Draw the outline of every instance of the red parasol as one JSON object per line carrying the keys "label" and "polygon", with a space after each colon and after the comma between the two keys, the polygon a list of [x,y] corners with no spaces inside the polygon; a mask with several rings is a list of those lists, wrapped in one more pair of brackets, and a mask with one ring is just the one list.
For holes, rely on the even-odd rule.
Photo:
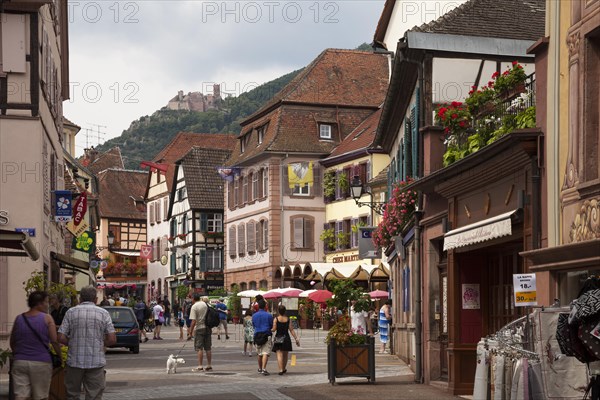
{"label": "red parasol", "polygon": [[380,299],[387,298],[389,297],[389,293],[385,291],[380,290],[376,290],[368,293],[372,299]]}
{"label": "red parasol", "polygon": [[318,290],[314,292],[309,294],[308,299],[309,299],[317,303],[324,303],[328,300],[332,298],[333,294],[333,293],[327,290]]}

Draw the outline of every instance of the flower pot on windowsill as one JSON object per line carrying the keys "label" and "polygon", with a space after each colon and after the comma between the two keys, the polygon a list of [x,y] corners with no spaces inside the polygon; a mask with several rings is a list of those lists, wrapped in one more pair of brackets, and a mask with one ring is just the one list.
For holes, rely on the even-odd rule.
{"label": "flower pot on windowsill", "polygon": [[524,82],[519,84],[512,88],[506,90],[501,93],[500,97],[503,102],[504,101],[512,100],[513,99],[522,93],[526,90],[525,84]]}

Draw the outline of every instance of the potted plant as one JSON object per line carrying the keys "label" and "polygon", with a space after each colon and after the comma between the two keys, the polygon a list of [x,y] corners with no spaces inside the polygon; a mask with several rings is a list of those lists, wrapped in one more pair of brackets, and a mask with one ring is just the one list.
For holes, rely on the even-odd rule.
{"label": "potted plant", "polygon": [[300,321],[300,328],[305,329],[314,329],[314,324],[315,306],[314,302],[309,299],[301,299],[299,303],[299,313],[301,318]]}
{"label": "potted plant", "polygon": [[334,171],[328,171],[324,173],[323,186],[324,195],[326,203],[335,200],[336,186],[336,175]]}
{"label": "potted plant", "polygon": [[232,289],[232,293],[229,299],[228,309],[230,310],[232,318],[233,324],[238,324],[241,318],[241,312],[242,308],[241,303],[241,298],[236,294],[240,291],[237,285],[234,285]]}
{"label": "potted plant", "polygon": [[338,177],[338,184],[342,193],[342,197],[348,197],[350,192],[349,189],[350,189],[350,185],[348,176],[344,173],[340,173]]}
{"label": "potted plant", "polygon": [[374,244],[381,248],[389,247],[393,242],[392,238],[400,234],[405,226],[412,218],[414,212],[417,199],[417,191],[404,188],[412,182],[412,178],[407,178],[407,180],[394,184],[392,195],[385,209],[382,219],[377,228],[373,233],[373,240]]}
{"label": "potted plant", "polygon": [[349,248],[350,240],[350,233],[340,232],[338,232],[336,236],[338,245],[340,249],[345,249]]}
{"label": "potted plant", "polygon": [[516,61],[512,61],[512,68],[508,69],[501,74],[497,72],[492,75],[494,82],[494,89],[498,97],[505,99],[511,98],[525,90],[525,83],[527,76],[522,66]]}
{"label": "potted plant", "polygon": [[329,330],[336,323],[335,319],[335,315],[332,310],[328,310],[323,314],[322,319],[322,326],[323,330]]}
{"label": "potted plant", "polygon": [[335,378],[346,377],[366,377],[369,382],[375,383],[375,355],[374,338],[366,335],[366,332],[354,331],[351,327],[351,322],[348,312],[348,307],[351,301],[355,301],[354,310],[359,311],[369,310],[369,297],[362,294],[362,290],[351,280],[346,279],[344,280],[334,280],[329,285],[335,296],[327,302],[328,306],[338,310],[342,310],[342,315],[334,325],[330,328],[326,338],[328,359],[328,378],[331,384],[335,383]]}

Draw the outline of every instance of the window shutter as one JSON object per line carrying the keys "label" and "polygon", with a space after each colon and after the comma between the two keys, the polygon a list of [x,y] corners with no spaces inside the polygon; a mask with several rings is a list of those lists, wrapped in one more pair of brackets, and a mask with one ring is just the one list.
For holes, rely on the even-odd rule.
{"label": "window shutter", "polygon": [[160,223],[161,221],[161,201],[159,200],[155,202],[155,219],[156,223]]}
{"label": "window shutter", "polygon": [[201,213],[200,220],[200,231],[203,232],[207,232],[208,230],[208,215],[205,213]]}
{"label": "window shutter", "polygon": [[313,164],[313,193],[312,193],[315,197],[319,197],[322,196],[322,179],[321,175],[322,171],[321,167]]}
{"label": "window shutter", "polygon": [[243,223],[238,226],[238,253],[241,257],[245,255],[245,227]]}
{"label": "window shutter", "polygon": [[200,263],[199,268],[200,272],[206,272],[207,270],[207,254],[206,250],[200,250],[199,255],[199,261]]}
{"label": "window shutter", "polygon": [[304,218],[304,240],[303,247],[306,248],[311,248],[313,247],[314,239],[313,241],[314,234],[313,236],[314,228],[314,222],[313,220],[308,218]]}
{"label": "window shutter", "polygon": [[162,255],[166,255],[166,253],[168,250],[168,238],[166,235],[162,237],[160,252],[159,253],[160,257],[162,257]]}
{"label": "window shutter", "polygon": [[156,255],[155,251],[156,247],[155,246],[155,242],[153,238],[150,242],[150,244],[152,248],[151,259],[149,261],[153,262],[152,261],[156,260]]}
{"label": "window shutter", "polygon": [[257,191],[256,195],[258,199],[262,198],[263,196],[263,177],[264,169],[260,169],[258,172],[258,178]]}
{"label": "window shutter", "polygon": [[269,170],[268,168],[264,168],[263,170],[263,174],[262,187],[263,187],[262,192],[262,196],[264,197],[268,196],[269,185],[268,187],[269,178],[268,173],[269,175]]}
{"label": "window shutter", "polygon": [[336,224],[335,228],[336,244],[337,249],[341,249],[342,248],[341,244],[338,239],[338,234],[343,232],[343,221],[337,221]]}
{"label": "window shutter", "polygon": [[242,189],[242,204],[246,204],[248,201],[248,176],[244,176],[243,178]]}
{"label": "window shutter", "polygon": [[170,236],[173,237],[177,234],[177,222],[176,218],[174,218],[171,220],[170,227]]}
{"label": "window shutter", "polygon": [[263,246],[263,240],[262,227],[264,223],[264,219],[263,221],[260,221],[255,224],[255,230],[256,248],[258,251],[262,251],[264,247]]}
{"label": "window shutter", "polygon": [[163,200],[163,219],[164,221],[168,220],[168,197],[165,197]]}
{"label": "window shutter", "polygon": [[175,275],[176,273],[176,254],[174,253],[172,253],[170,257],[170,271],[171,275]]}
{"label": "window shutter", "polygon": [[[404,161],[403,166],[404,164],[404,173],[401,180],[405,180],[407,176],[412,176],[412,140],[413,142],[412,133],[412,125],[410,121],[406,121],[405,124],[404,140],[403,153]],[[413,111],[411,111],[411,119],[412,121]]]}
{"label": "window shutter", "polygon": [[411,151],[412,155],[412,172],[411,176],[417,176],[418,172],[419,143],[418,137],[419,133],[419,88],[416,88],[415,104],[411,111],[412,142],[412,147]]}
{"label": "window shutter", "polygon": [[354,248],[358,247],[358,238],[359,232],[358,219],[351,219],[351,224],[354,228],[351,227],[351,247]]}
{"label": "window shutter", "polygon": [[256,233],[255,222],[253,221],[249,221],[246,227],[247,239],[248,254],[252,254],[256,252]]}
{"label": "window shutter", "polygon": [[267,250],[268,248],[269,243],[268,236],[268,220],[264,220],[263,223],[263,250]]}
{"label": "window shutter", "polygon": [[234,178],[234,183],[233,181],[234,188],[233,201],[234,207],[236,207],[240,204],[239,199],[239,178]]}
{"label": "window shutter", "polygon": [[234,184],[233,182],[229,182],[227,186],[228,188],[227,195],[228,193],[228,204],[229,210],[233,210],[234,206],[234,198],[233,196],[234,192],[233,188]]}
{"label": "window shutter", "polygon": [[228,251],[229,255],[231,258],[235,258],[237,254],[236,251],[236,228],[234,227],[230,227],[228,231]]}
{"label": "window shutter", "polygon": [[182,218],[181,229],[181,233],[183,234],[187,233],[187,214],[184,214]]}
{"label": "window shutter", "polygon": [[298,218],[293,219],[293,248],[302,248],[303,246],[303,219],[300,217],[296,217]]}
{"label": "window shutter", "polygon": [[339,184],[342,171],[338,170],[336,171],[335,172],[336,191],[336,199],[340,199],[342,197],[342,193],[341,188]]}
{"label": "window shutter", "polygon": [[152,201],[149,205],[149,214],[148,212],[149,217],[149,221],[152,226],[154,223],[155,214],[154,211],[154,204]]}
{"label": "window shutter", "polygon": [[369,182],[372,178],[371,171],[371,165],[370,161],[367,161],[366,166],[366,177],[365,182]]}

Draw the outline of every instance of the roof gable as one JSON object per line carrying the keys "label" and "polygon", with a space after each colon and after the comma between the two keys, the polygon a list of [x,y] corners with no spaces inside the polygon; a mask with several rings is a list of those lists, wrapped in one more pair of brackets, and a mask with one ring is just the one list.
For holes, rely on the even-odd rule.
{"label": "roof gable", "polygon": [[361,150],[366,149],[372,144],[376,136],[377,129],[382,110],[380,107],[378,110],[374,112],[364,120],[339,144],[324,161],[335,158]]}
{"label": "roof gable", "polygon": [[225,162],[232,152],[230,150],[212,149],[193,147],[178,163],[183,170],[183,176],[187,193],[190,208],[196,209],[220,210],[224,209],[224,189],[225,181],[218,175],[217,168],[223,166]]}
{"label": "roof gable", "polygon": [[145,171],[136,171],[120,169],[108,169],[98,173],[99,187],[99,213],[102,218],[146,220],[146,207],[144,203],[144,196],[148,173]]}
{"label": "roof gable", "polygon": [[86,166],[95,176],[102,171],[110,168],[117,169],[124,169],[124,165],[121,153],[119,147],[114,147],[109,150],[97,156],[97,158]]}

